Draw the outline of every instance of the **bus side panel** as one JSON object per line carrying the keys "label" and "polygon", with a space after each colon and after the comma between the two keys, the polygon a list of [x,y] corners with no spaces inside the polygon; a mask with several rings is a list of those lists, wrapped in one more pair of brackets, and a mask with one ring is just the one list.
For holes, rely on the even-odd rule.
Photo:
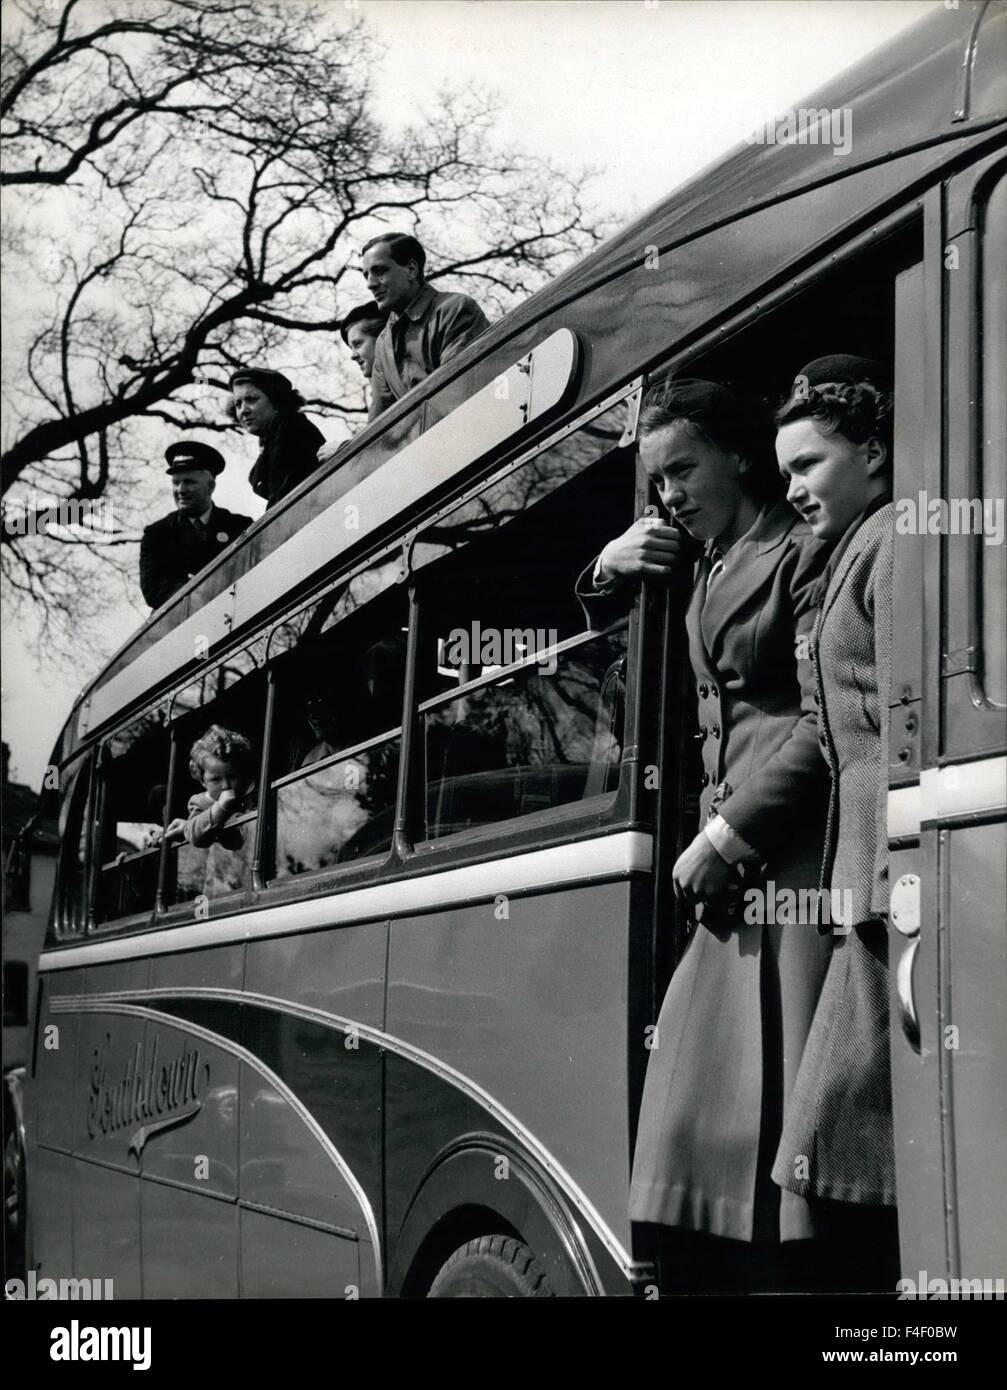
{"label": "bus side panel", "polygon": [[[558,1168],[570,1205],[587,1224],[573,1184],[580,1188],[622,1246],[629,1248],[628,1199],[627,1005],[630,884],[621,882],[494,902],[398,920],[391,925],[386,1031],[454,1068],[478,1088],[477,1100],[486,1108],[504,1107],[503,1126],[527,1152],[540,1156],[540,1145]],[[387,1148],[399,1165],[388,1181],[388,1230],[398,1231],[408,1201],[438,1150],[458,1137],[450,1131],[450,1116],[426,1112],[418,1125],[410,1096],[388,1091]],[[492,1206],[493,1183],[487,1180],[486,1200]]]}
{"label": "bus side panel", "polygon": [[1007,1272],[1007,1246],[1003,1217],[1004,1195],[1007,1190],[1007,1092],[1002,1075],[1007,1049],[1007,931],[1003,909],[1007,896],[1007,827],[1003,823],[950,829],[944,866],[950,909],[946,921],[950,967],[950,1010],[943,1022],[942,1045],[950,1055],[955,1157],[955,1190],[961,1276],[967,1278],[1002,1278]]}
{"label": "bus side panel", "polygon": [[27,1197],[30,1211],[28,1235],[30,1248],[26,1253],[28,1266],[36,1269],[40,1277],[70,1277],[75,1269],[73,1254],[73,1194],[74,1160],[67,1155],[54,1152],[43,1145],[29,1147],[27,1169]]}
{"label": "bus side panel", "polygon": [[73,1176],[73,1218],[75,1275],[80,1278],[112,1279],[116,1299],[135,1299],[143,1296],[140,1239],[140,1184],[135,1176],[100,1164],[77,1161]]}
{"label": "bus side panel", "polygon": [[116,1298],[141,1296],[141,1246],[139,1160],[130,1148],[134,1128],[129,1109],[119,1105],[118,1096],[124,1087],[130,1105],[138,1061],[142,1075],[146,1041],[146,1023],[142,1016],[122,1016],[102,1010],[100,996],[147,988],[149,962],[135,961],[84,969],[79,996],[66,998],[66,1007],[78,1013],[78,1036],[73,1111],[73,1147],[76,1161],[73,1179],[73,1216],[75,1273],[80,1277],[113,1278]]}
{"label": "bus side panel", "polygon": [[[274,1216],[242,1208],[241,1213],[241,1295],[245,1298],[326,1298],[353,1299],[360,1296],[361,1278],[360,1243],[298,1223],[278,1221]],[[370,1264],[372,1258],[368,1249],[365,1259]]]}
{"label": "bus side panel", "polygon": [[[893,1115],[901,1273],[914,1279],[919,1269],[942,1275],[947,1269],[948,1252],[944,1219],[944,1168],[941,1111],[940,967],[936,911],[924,900],[922,932],[915,947],[896,931],[889,932],[889,971]],[[900,963],[913,951],[913,991],[919,1018],[920,1046],[917,1052],[907,1037],[899,1020],[898,987]],[[896,884],[903,875],[919,875],[935,832],[925,832],[920,847],[893,850],[889,862],[890,883]]]}
{"label": "bus side panel", "polygon": [[[145,1297],[232,1297],[238,1294],[238,1087],[240,1063],[234,1052],[185,1027],[187,1018],[207,1033],[227,1036],[233,1029],[244,972],[244,946],[235,944],[208,951],[153,957],[150,967],[150,1008],[156,1014],[182,1012],[178,1025],[150,1018],[146,1064],[158,1086],[166,1067],[177,1076],[163,1119],[153,1120],[142,1144],[142,1217],[144,1288]],[[214,990],[230,999],[194,999],[186,996],[186,989]]]}
{"label": "bus side panel", "polygon": [[238,1210],[235,1203],[153,1182],[143,1182],[142,1189],[144,1298],[233,1298],[238,1296]]}
{"label": "bus side panel", "polygon": [[72,970],[43,974],[37,1029],[36,1051],[32,1082],[28,1094],[27,1138],[29,1143],[35,1142],[69,1152],[73,1148],[75,1113],[74,1093],[79,1023],[77,1014],[53,1012],[53,999],[78,994],[82,986],[82,971]]}
{"label": "bus side panel", "polygon": [[[378,1293],[373,1235],[381,1223],[381,1055],[379,1046],[353,1027],[380,1029],[382,1023],[387,923],[382,922],[252,943],[248,946],[244,1046],[294,1097],[292,1105],[263,1072],[247,1064],[242,1069],[241,1152],[241,1200],[271,1212],[242,1213],[242,1293],[258,1296],[346,1297],[347,1287]],[[319,1011],[324,1017],[304,1019],[283,1008],[285,1001]],[[306,1221],[339,1228],[331,1233],[313,1230]],[[336,1154],[357,1185],[357,1192],[337,1163]],[[305,1116],[323,1132],[323,1142],[306,1123]],[[273,1008],[256,1002],[257,998],[273,1001]]]}

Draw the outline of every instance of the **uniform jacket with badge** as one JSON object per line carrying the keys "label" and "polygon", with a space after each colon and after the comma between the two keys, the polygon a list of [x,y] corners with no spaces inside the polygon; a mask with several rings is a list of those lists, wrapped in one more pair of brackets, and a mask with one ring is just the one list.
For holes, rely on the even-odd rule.
{"label": "uniform jacket with badge", "polygon": [[[747,1241],[805,1238],[814,1233],[810,1210],[799,1194],[773,1194],[769,1175],[787,1098],[793,1086],[828,960],[828,944],[812,927],[736,919],[727,923],[706,912],[669,984],[658,1022],[658,1044],[649,1059],[633,1173],[630,1217]],[[711,581],[712,547],[708,546],[696,569],[686,625],[696,692],[702,754],[701,823],[718,812],[764,859],[762,876],[749,867],[745,883],[812,890],[819,881],[829,777],[819,749],[810,638],[815,587],[829,552],[787,504],[765,506],[753,527],[732,546]],[[599,626],[614,619],[625,597],[592,598],[587,572],[577,591]]]}
{"label": "uniform jacket with badge", "polygon": [[252,518],[214,506],[204,530],[198,530],[187,516],[177,510],[144,529],[140,551],[140,584],[145,601],[153,608],[158,608],[200,571],[252,523]]}

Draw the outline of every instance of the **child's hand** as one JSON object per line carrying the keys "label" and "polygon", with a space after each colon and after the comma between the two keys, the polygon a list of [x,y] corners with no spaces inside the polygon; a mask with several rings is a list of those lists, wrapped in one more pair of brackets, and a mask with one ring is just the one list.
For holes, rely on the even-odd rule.
{"label": "child's hand", "polygon": [[237,793],[231,789],[225,789],[220,795],[217,802],[218,807],[228,815],[239,799]]}
{"label": "child's hand", "polygon": [[184,818],[176,817],[169,824],[164,832],[163,839],[169,843],[184,839],[184,833],[187,822]]}

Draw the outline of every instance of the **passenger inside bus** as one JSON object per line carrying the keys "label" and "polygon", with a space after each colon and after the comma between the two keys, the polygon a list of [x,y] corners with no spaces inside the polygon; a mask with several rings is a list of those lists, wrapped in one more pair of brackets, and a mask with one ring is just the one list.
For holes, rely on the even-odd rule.
{"label": "passenger inside bus", "polygon": [[[394,630],[378,638],[351,621],[346,632],[311,636],[301,642],[282,679],[275,738],[286,739],[287,753],[276,768],[276,877],[282,878],[328,867],[390,847],[398,775],[405,641],[393,628],[401,624],[400,595],[391,594],[391,604],[378,602],[378,622]],[[304,776],[291,775],[304,768]]]}
{"label": "passenger inside bus", "polygon": [[203,890],[208,898],[247,887],[252,848],[250,824],[233,825],[235,818],[255,809],[257,796],[255,785],[255,757],[250,741],[240,733],[214,724],[192,745],[189,767],[192,777],[201,783],[205,790],[189,798],[187,818],[174,818],[165,830],[164,837],[169,843],[180,842],[208,851]]}

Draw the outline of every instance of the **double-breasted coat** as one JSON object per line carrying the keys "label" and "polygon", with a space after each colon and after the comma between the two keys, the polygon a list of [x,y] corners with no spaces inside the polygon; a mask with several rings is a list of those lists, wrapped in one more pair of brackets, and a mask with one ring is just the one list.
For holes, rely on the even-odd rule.
{"label": "double-breasted coat", "polygon": [[[814,1234],[807,1205],[799,1194],[777,1191],[770,1178],[786,1098],[793,1085],[828,960],[828,943],[812,926],[703,917],[668,986],[648,1064],[632,1180],[630,1217],[748,1241],[799,1238]],[[689,653],[695,678],[702,754],[701,820],[718,812],[764,858],[760,871],[746,870],[746,884],[795,890],[818,887],[829,777],[818,747],[814,678],[806,647],[814,617],[812,596],[829,551],[785,502],[764,507],[753,527],[728,550],[723,567],[712,579],[710,546],[696,568],[687,621]],[[590,602],[583,578],[578,591]]]}
{"label": "double-breasted coat", "polygon": [[890,502],[869,514],[840,544],[844,547],[829,580],[812,639],[820,707],[821,743],[833,776],[822,884],[831,887],[831,900],[846,904],[849,916],[832,935],[832,957],[788,1112],[773,1177],[784,1188],[807,1197],[890,1206],[896,1202],[892,1127],[887,954],[887,776],[894,510]]}

